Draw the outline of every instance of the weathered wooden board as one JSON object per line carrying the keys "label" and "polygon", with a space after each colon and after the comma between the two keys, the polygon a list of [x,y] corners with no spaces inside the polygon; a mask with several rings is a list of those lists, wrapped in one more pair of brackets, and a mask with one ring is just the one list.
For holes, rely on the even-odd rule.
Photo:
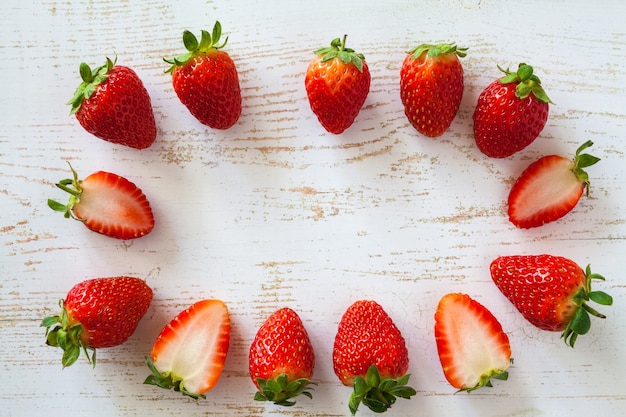
{"label": "weathered wooden board", "polygon": [[[348,388],[342,387],[332,371],[331,350],[338,320],[348,304],[361,298],[375,299],[384,306],[408,340],[412,384],[419,393],[410,401],[400,400],[389,413],[400,416],[513,416],[626,415],[626,325],[626,291],[623,261],[626,250],[625,126],[626,114],[626,4],[619,1],[525,2],[499,1],[279,2],[243,1],[8,1],[0,5],[0,64],[3,98],[0,102],[0,274],[0,365],[3,373],[0,400],[4,416],[83,416],[87,409],[92,416],[205,415],[347,415]],[[491,282],[487,265],[496,255],[547,253],[568,257],[608,277],[600,286],[616,298],[606,320],[594,320],[592,333],[580,339],[575,349],[567,348],[556,334],[539,331],[527,324]],[[62,371],[59,352],[45,346],[40,319],[56,310],[57,302],[74,283],[86,278],[122,274],[145,277],[156,293],[153,303],[132,339],[120,347],[99,351],[99,365],[94,369],[84,360]],[[229,304],[233,323],[232,342],[222,380],[205,400],[196,401],[141,384],[148,372],[144,359],[159,331],[176,313],[198,299],[217,297]],[[432,327],[434,310],[440,297],[450,291],[466,292],[490,308],[510,335],[515,360],[508,381],[470,394],[457,394],[446,382],[437,358]],[[142,152],[100,141],[82,130],[65,105],[78,83],[78,65],[82,60],[94,65],[113,55],[139,73],[151,96],[159,131],[156,143]],[[227,49],[239,68],[244,100],[242,119],[229,131],[214,131],[199,124],[176,99],[162,58],[180,54],[182,30],[210,29],[217,18],[229,36]],[[496,65],[516,67],[519,62],[532,63],[554,102],[547,125],[538,140],[522,152],[504,160],[487,159],[475,148],[471,114],[480,91],[499,75]],[[287,408],[254,402],[246,355],[258,326],[271,311],[284,305],[297,309],[309,331],[317,355],[315,398]],[[157,225],[151,235],[124,243],[100,236],[47,209],[46,198],[61,198],[53,183],[68,175],[67,160],[84,176],[100,168],[123,175],[140,185],[153,204]],[[461,108],[449,131],[436,141],[422,137],[406,121],[399,98],[399,70],[406,51],[420,42],[454,41],[470,48],[464,63],[466,88]],[[592,193],[562,220],[534,230],[516,230],[506,219],[506,195],[516,176],[532,161],[548,153],[570,155],[589,138],[602,162],[589,169]],[[302,79],[313,50],[346,33],[350,46],[364,53],[372,74],[371,92],[355,124],[339,137],[324,132],[308,105]]]}

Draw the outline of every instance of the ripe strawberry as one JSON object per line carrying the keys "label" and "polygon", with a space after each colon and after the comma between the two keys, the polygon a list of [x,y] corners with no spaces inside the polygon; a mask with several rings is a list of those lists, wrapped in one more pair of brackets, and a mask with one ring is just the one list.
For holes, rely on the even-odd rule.
{"label": "ripe strawberry", "polygon": [[48,206],[56,211],[63,212],[65,218],[71,218],[81,221],[88,229],[107,236],[123,240],[141,237],[151,232],[154,226],[154,217],[149,203],[146,197],[136,185],[125,178],[115,174],[99,171],[90,175],[83,180],[79,180],[77,174],[70,165],[73,178],[61,180],[56,186],[71,195],[67,205],[48,199]]}
{"label": "ripe strawberry", "polygon": [[178,314],[159,334],[153,346],[150,357],[146,360],[152,374],[145,379],[144,383],[175,391],[194,398],[205,398],[204,394],[216,386],[221,375],[225,362],[230,340],[230,317],[226,306],[221,300],[211,299],[197,302]]}
{"label": "ripe strawberry", "polygon": [[453,43],[436,45],[424,44],[420,45],[410,51],[405,57],[400,73],[400,92],[401,100],[405,110],[405,114],[415,129],[424,135],[432,138],[440,136],[449,128],[459,108],[463,93],[464,83],[462,65],[458,58],[466,56],[467,48],[459,48]]}
{"label": "ripe strawberry", "polygon": [[156,125],[149,95],[143,84],[135,72],[131,68],[119,65],[107,58],[105,65],[92,69],[85,63],[81,63],[79,68],[82,82],[76,90],[72,99],[67,103],[72,106],[70,114],[74,114],[81,126],[90,133],[99,138],[110,142],[138,149],[142,149],[150,147],[156,139]]}
{"label": "ripe strawberry", "polygon": [[42,321],[41,326],[46,327],[46,343],[51,346],[60,347],[63,351],[62,363],[64,367],[72,365],[83,350],[89,361],[95,366],[96,362],[96,349],[116,346],[125,342],[134,332],[140,320],[147,311],[154,293],[142,279],[123,276],[122,277],[89,279],[79,283],[72,287],[64,299],[59,301],[61,311],[59,315],[47,317]]}
{"label": "ripe strawberry", "polygon": [[465,294],[451,293],[442,297],[438,305],[435,315],[435,337],[440,361],[446,378],[451,385],[461,391],[469,392],[484,386],[492,387],[491,378],[505,380],[509,377],[507,370],[511,362],[511,351],[508,336],[504,333],[500,324],[490,311],[482,305]]}
{"label": "ripe strawberry", "polygon": [[249,369],[251,378],[258,390],[255,395],[254,399],[260,401],[272,401],[276,404],[290,406],[296,403],[290,399],[302,394],[312,399],[312,394],[308,391],[315,364],[314,352],[304,325],[296,312],[289,308],[282,308],[272,314],[259,329],[250,348],[249,355]]}
{"label": "ripe strawberry", "polygon": [[586,304],[590,300],[602,305],[612,305],[612,297],[601,291],[591,291],[591,283],[592,279],[605,280],[601,275],[591,273],[589,265],[584,272],[575,262],[566,258],[544,254],[542,255],[516,256],[504,256],[496,258],[490,265],[491,276],[495,284],[529,322],[542,330],[561,331],[566,344],[573,347],[578,336],[588,333],[591,325],[589,314],[602,318],[606,317]]}
{"label": "ripe strawberry", "polygon": [[172,65],[165,71],[172,74],[173,87],[179,99],[187,108],[194,117],[203,124],[212,128],[225,130],[233,126],[238,120],[242,111],[242,98],[237,69],[229,54],[222,50],[228,40],[228,36],[222,44],[218,45],[221,35],[221,24],[216,20],[211,34],[202,29],[200,43],[191,32],[185,30],[183,34],[183,43],[188,52],[172,59],[163,59],[167,63]]}
{"label": "ripe strawberry", "polygon": [[533,69],[530,65],[520,64],[517,72],[499,69],[504,72],[505,76],[493,82],[480,94],[473,116],[475,141],[480,151],[489,157],[498,158],[505,158],[525,148],[536,139],[546,124],[548,117],[550,100],[544,90],[538,77],[533,74]]}
{"label": "ripe strawberry", "polygon": [[363,55],[345,47],[346,35],[342,39],[337,38],[332,41],[330,46],[313,51],[317,56],[311,61],[307,69],[305,79],[305,86],[309,102],[312,110],[324,128],[330,133],[339,134],[351,126],[359,113],[366,99],[369,92],[371,76]]}
{"label": "ripe strawberry", "polygon": [[394,404],[397,397],[408,399],[417,392],[407,385],[410,375],[406,373],[409,361],[405,340],[391,319],[379,304],[374,301],[360,300],[351,305],[342,316],[334,342],[333,357],[333,370],[343,384],[354,388],[349,401],[349,408],[352,414],[355,414],[361,402],[375,412],[384,412]]}
{"label": "ripe strawberry", "polygon": [[588,174],[582,169],[597,163],[600,159],[588,154],[580,154],[584,150],[593,145],[592,141],[587,141],[577,149],[575,156],[573,160],[557,155],[545,156],[529,165],[522,173],[513,186],[508,196],[508,210],[509,220],[516,226],[522,228],[529,228],[541,226],[546,223],[554,221],[564,216],[572,210],[577,204],[585,190],[589,194],[589,181]]}

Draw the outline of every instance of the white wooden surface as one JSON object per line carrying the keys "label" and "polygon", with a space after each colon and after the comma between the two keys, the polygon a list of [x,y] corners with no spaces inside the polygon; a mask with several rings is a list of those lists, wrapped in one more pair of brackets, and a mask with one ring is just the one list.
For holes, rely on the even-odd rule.
{"label": "white wooden surface", "polygon": [[[518,2],[469,0],[364,2],[319,0],[314,2],[210,1],[5,1],[0,4],[0,65],[2,96],[0,103],[0,275],[0,405],[4,416],[85,416],[146,416],[150,415],[347,416],[349,389],[340,385],[331,368],[332,343],[340,315],[355,300],[368,297],[381,303],[404,333],[411,357],[412,384],[419,393],[410,401],[400,400],[388,414],[400,416],[513,416],[626,415],[626,324],[624,258],[626,246],[625,132],[626,118],[626,3],[619,1]],[[544,253],[566,256],[607,276],[607,282],[596,286],[614,295],[615,306],[604,308],[607,320],[594,320],[591,334],[580,338],[575,349],[567,348],[557,334],[539,331],[525,322],[491,282],[487,266],[497,255]],[[86,278],[122,274],[144,277],[155,291],[154,302],[133,337],[123,346],[99,351],[99,365],[93,370],[84,359],[62,371],[59,351],[45,346],[39,319],[57,310],[57,302],[74,283]],[[179,311],[200,298],[219,297],[231,307],[233,330],[229,354],[220,385],[199,402],[141,383],[148,373],[144,358],[161,328]],[[457,394],[446,382],[438,362],[432,327],[434,310],[440,297],[450,291],[466,292],[492,310],[510,336],[514,359],[509,381],[469,394]],[[82,130],[65,105],[78,83],[78,63],[99,64],[113,54],[137,71],[151,95],[160,134],[152,148],[140,152],[98,140]],[[227,48],[239,68],[244,100],[243,116],[233,128],[224,132],[203,128],[177,101],[161,58],[180,53],[182,30],[210,29],[217,18],[230,38]],[[521,153],[504,160],[488,160],[473,145],[471,114],[479,92],[499,74],[496,65],[515,67],[523,61],[533,65],[555,104],[541,138]],[[46,208],[46,198],[60,196],[53,183],[68,175],[66,159],[84,176],[101,168],[124,175],[142,187],[154,207],[157,225],[149,237],[123,242],[100,236]],[[291,409],[252,401],[253,387],[247,372],[247,351],[257,328],[268,314],[283,305],[297,309],[308,328],[317,356],[315,401],[303,398]],[[451,41],[470,48],[464,64],[466,84],[461,110],[447,134],[435,141],[418,136],[404,116],[399,98],[399,69],[406,50],[420,42]],[[603,160],[591,169],[592,193],[562,220],[535,230],[517,230],[507,222],[505,198],[514,179],[529,162],[549,153],[569,155],[588,138],[595,142],[592,152]],[[340,136],[327,135],[309,109],[302,81],[313,50],[346,33],[350,46],[364,53],[373,77],[370,95],[353,127]]]}

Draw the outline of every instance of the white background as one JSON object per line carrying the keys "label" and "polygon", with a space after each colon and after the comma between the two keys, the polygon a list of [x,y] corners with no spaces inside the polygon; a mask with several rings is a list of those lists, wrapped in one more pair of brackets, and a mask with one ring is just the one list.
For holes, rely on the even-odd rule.
{"label": "white background", "polygon": [[[619,1],[440,1],[341,2],[191,1],[102,1],[4,1],[0,7],[0,65],[2,96],[0,103],[0,324],[1,408],[4,416],[91,416],[206,415],[252,415],[345,416],[350,389],[342,386],[332,371],[331,351],[338,320],[349,304],[359,299],[376,299],[387,311],[406,337],[410,355],[411,384],[419,392],[411,401],[399,400],[388,414],[402,416],[513,416],[626,415],[625,292],[623,262],[626,248],[624,154],[626,111],[626,4]],[[494,287],[487,266],[499,254],[561,254],[607,277],[594,287],[613,294],[614,306],[600,308],[609,318],[593,321],[591,333],[579,338],[575,349],[567,348],[557,334],[532,328]],[[124,274],[145,278],[154,291],[154,301],[133,337],[121,347],[100,350],[95,370],[82,358],[73,366],[62,371],[59,350],[45,346],[41,317],[57,312],[57,303],[72,285],[86,278]],[[143,361],[159,331],[175,314],[201,298],[224,299],[232,315],[231,345],[222,378],[205,400],[197,401],[141,383],[149,372]],[[468,293],[495,313],[510,337],[514,360],[508,381],[468,394],[458,393],[445,380],[437,356],[433,333],[433,314],[440,297],[451,291]],[[152,148],[140,151],[98,140],[81,129],[66,104],[79,82],[78,67],[82,60],[95,67],[114,54],[139,74],[151,96],[159,133]],[[217,18],[230,39],[226,48],[239,68],[244,110],[237,124],[227,131],[214,131],[196,122],[175,97],[163,58],[182,53],[182,30],[210,30]],[[516,68],[520,61],[534,66],[554,104],[542,135],[524,151],[502,161],[485,157],[474,146],[471,117],[479,92],[500,75],[495,65]],[[296,309],[307,327],[317,356],[315,400],[301,398],[293,409],[255,402],[247,368],[247,351],[258,327],[271,312],[285,305]],[[150,200],[156,217],[156,229],[145,238],[123,242],[95,234],[46,207],[47,198],[65,198],[53,183],[69,175],[66,160],[84,177],[97,170],[116,172],[139,185]],[[421,136],[407,122],[399,98],[399,70],[406,51],[420,43],[442,41],[466,45],[464,98],[449,132],[435,141]],[[506,219],[506,200],[511,183],[528,164],[546,154],[570,155],[589,138],[596,143],[589,151],[603,160],[589,170],[592,190],[565,219],[533,230],[517,230]],[[313,51],[347,32],[349,46],[365,54],[372,76],[371,92],[354,125],[340,136],[325,133],[310,110],[302,81]],[[364,407],[358,414],[373,415]]]}

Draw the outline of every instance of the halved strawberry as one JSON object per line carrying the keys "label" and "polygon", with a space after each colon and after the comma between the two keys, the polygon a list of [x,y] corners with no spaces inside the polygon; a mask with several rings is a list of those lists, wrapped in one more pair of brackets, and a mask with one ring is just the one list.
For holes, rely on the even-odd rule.
{"label": "halved strawberry", "polygon": [[151,207],[145,195],[135,184],[123,177],[109,172],[99,171],[92,174],[82,180],[78,180],[78,175],[70,165],[73,178],[61,180],[56,186],[71,195],[67,205],[48,199],[48,206],[56,211],[63,212],[65,218],[73,218],[82,222],[88,229],[107,236],[123,240],[141,237],[151,232],[154,226],[154,219]]}
{"label": "halved strawberry", "polygon": [[555,221],[570,212],[577,204],[585,190],[589,193],[589,181],[588,174],[582,169],[597,163],[600,159],[594,156],[580,152],[593,145],[593,141],[587,141],[578,148],[573,160],[557,155],[551,155],[545,156],[529,165],[513,185],[508,198],[508,211],[509,219],[516,227],[527,228],[537,227],[549,222]]}
{"label": "halved strawberry", "polygon": [[441,298],[435,314],[435,335],[438,352],[445,376],[449,383],[460,391],[472,391],[484,386],[492,386],[491,378],[505,380],[509,377],[507,370],[511,362],[511,350],[508,337],[493,314],[482,305],[465,294],[451,293]]}
{"label": "halved strawberry", "polygon": [[147,363],[152,373],[143,383],[158,386],[165,389],[171,389],[193,398],[205,398],[204,394],[216,386],[222,372],[228,350],[230,338],[230,319],[227,307],[221,300],[210,299],[197,302],[178,314],[169,324],[165,326],[155,341],[150,355],[147,359]]}

